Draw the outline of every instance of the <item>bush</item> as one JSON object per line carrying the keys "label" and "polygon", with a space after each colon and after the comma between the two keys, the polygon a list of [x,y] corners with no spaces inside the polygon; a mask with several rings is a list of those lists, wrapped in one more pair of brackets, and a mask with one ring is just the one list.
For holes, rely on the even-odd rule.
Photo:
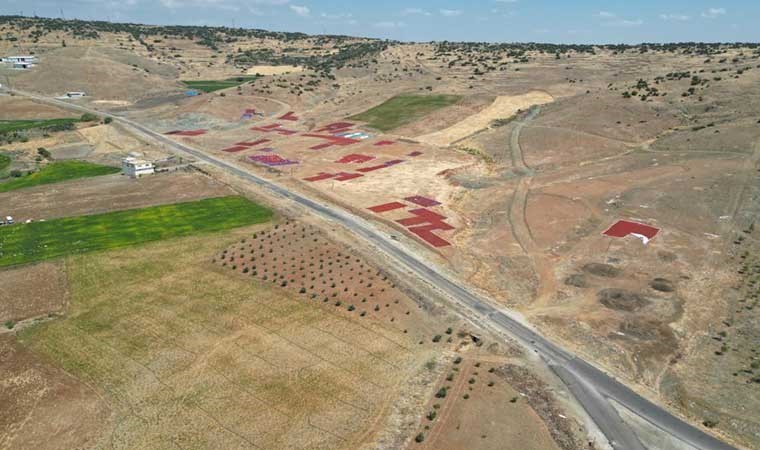
{"label": "bush", "polygon": [[437,392],[435,395],[436,398],[445,398],[447,394],[448,388],[446,387],[441,387]]}
{"label": "bush", "polygon": [[420,432],[415,438],[415,441],[418,443],[422,443],[425,439],[424,433]]}
{"label": "bush", "polygon": [[97,121],[99,120],[98,116],[95,115],[90,113],[85,113],[80,117],[80,121],[85,122],[92,122]]}
{"label": "bush", "polygon": [[104,123],[107,124],[108,124],[112,123],[113,119],[111,117],[107,117],[104,119]]}

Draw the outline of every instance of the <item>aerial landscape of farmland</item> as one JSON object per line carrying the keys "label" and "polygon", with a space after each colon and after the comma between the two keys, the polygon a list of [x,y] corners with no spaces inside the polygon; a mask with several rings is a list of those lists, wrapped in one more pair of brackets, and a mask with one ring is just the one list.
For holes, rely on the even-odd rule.
{"label": "aerial landscape of farmland", "polygon": [[[17,14],[0,6],[0,111],[0,449],[171,448],[514,450],[637,449],[760,449],[760,230],[760,45],[749,39],[635,39],[548,39],[564,43],[529,43],[417,37],[417,21],[470,21],[465,10],[402,8],[393,21],[345,33],[268,31],[257,27],[195,25],[187,17],[243,6],[222,0],[115,6],[119,13],[172,10],[156,21],[128,15],[112,21]],[[340,16],[285,2],[254,2],[263,24],[284,14],[303,19],[359,21],[359,12]],[[662,23],[713,26],[730,12],[711,7],[690,16],[658,16]],[[617,13],[600,11],[588,16],[632,30]],[[495,1],[493,11],[527,5]]]}

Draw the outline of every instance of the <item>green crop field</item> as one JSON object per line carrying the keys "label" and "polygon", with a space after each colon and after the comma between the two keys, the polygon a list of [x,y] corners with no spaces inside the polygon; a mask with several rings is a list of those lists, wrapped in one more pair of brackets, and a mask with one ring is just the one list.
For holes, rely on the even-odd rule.
{"label": "green crop field", "polygon": [[62,118],[60,119],[36,120],[0,120],[0,134],[32,129],[56,127],[65,126],[79,122],[80,118]]}
{"label": "green crop field", "polygon": [[457,103],[462,97],[455,95],[401,95],[392,98],[381,104],[367,111],[349,118],[355,120],[366,122],[368,126],[381,131],[388,131],[394,129],[418,119],[438,109]]}
{"label": "green crop field", "polygon": [[0,227],[0,267],[22,264],[74,254],[128,246],[140,243],[207,232],[224,230],[269,221],[273,212],[242,197],[227,197],[206,199],[198,201],[101,214],[57,219],[41,222]]}
{"label": "green crop field", "polygon": [[259,77],[254,75],[252,76],[247,76],[235,77],[224,80],[192,80],[182,81],[187,87],[209,93],[212,92],[237,86],[249,81],[253,81]]}
{"label": "green crop field", "polygon": [[8,181],[0,183],[0,193],[40,185],[55,183],[68,180],[89,177],[112,174],[120,172],[119,168],[109,166],[105,166],[81,161],[62,161],[48,164],[39,171],[19,178],[14,178]]}
{"label": "green crop field", "polygon": [[6,170],[10,165],[11,161],[10,157],[6,155],[0,154],[0,177],[2,177],[6,171]]}

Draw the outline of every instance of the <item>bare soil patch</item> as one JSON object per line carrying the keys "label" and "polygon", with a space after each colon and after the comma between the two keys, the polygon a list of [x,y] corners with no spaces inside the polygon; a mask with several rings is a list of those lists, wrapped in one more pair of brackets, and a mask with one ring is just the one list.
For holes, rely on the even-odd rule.
{"label": "bare soil patch", "polygon": [[32,448],[41,450],[67,448],[90,448],[95,444],[109,421],[110,411],[107,403],[100,398],[94,390],[77,380],[48,360],[19,345],[13,335],[3,334],[0,338],[0,402],[3,406],[0,410],[0,448]]}
{"label": "bare soil patch", "polygon": [[65,305],[67,286],[66,278],[60,263],[47,263],[47,262],[13,269],[0,270],[0,286],[2,286],[3,300],[0,304],[0,324],[4,324],[9,321],[15,322],[56,312],[62,312]]}
{"label": "bare soil patch", "polygon": [[552,102],[554,97],[544,92],[534,91],[522,95],[514,96],[500,96],[495,99],[492,105],[475,114],[464,119],[446,129],[425,135],[416,137],[417,140],[433,145],[447,146],[489,126],[493,120],[506,119],[511,117],[521,110],[525,110],[534,105]]}

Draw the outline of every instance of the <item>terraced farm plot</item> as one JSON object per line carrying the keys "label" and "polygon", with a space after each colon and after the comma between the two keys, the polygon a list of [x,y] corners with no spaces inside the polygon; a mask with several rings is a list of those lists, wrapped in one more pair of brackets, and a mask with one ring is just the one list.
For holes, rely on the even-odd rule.
{"label": "terraced farm plot", "polygon": [[0,267],[15,265],[80,253],[132,245],[140,243],[206,232],[225,230],[268,221],[273,216],[271,211],[244,198],[233,196],[130,210],[94,215],[56,219],[50,221],[16,225],[0,228]]}
{"label": "terraced farm plot", "polygon": [[[85,381],[107,401],[113,414],[94,446],[142,449],[175,448],[354,449],[368,441],[385,418],[404,381],[425,367],[435,350],[386,325],[345,314],[320,303],[308,302],[284,290],[209,264],[218,248],[250,236],[258,229],[248,228],[226,233],[191,237],[115,251],[75,256],[67,262],[72,303],[66,317],[25,329],[20,336],[21,343]],[[15,448],[22,448],[44,421],[23,421],[26,411],[0,419],[13,422]],[[55,403],[40,402],[34,408],[54,408]]]}
{"label": "terraced farm plot", "polygon": [[0,183],[0,192],[4,192],[36,186],[55,183],[68,180],[90,177],[113,174],[120,172],[119,168],[109,166],[105,166],[82,161],[62,161],[49,164],[37,172],[25,176]]}
{"label": "terraced farm plot", "polygon": [[353,116],[348,119],[366,122],[369,127],[385,132],[417,120],[434,111],[454,104],[461,100],[461,96],[455,95],[399,95],[363,113]]}

